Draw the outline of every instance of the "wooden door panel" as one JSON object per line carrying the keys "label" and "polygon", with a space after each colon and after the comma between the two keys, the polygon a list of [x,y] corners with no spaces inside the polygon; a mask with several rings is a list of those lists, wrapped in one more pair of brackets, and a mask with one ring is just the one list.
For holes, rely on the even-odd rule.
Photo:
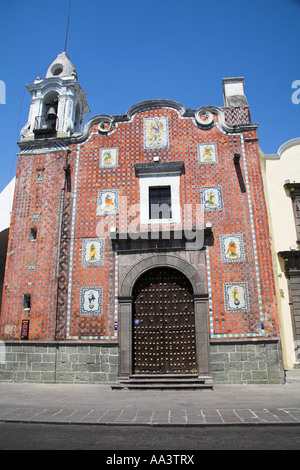
{"label": "wooden door panel", "polygon": [[152,270],[141,277],[134,289],[133,295],[134,299],[133,306],[133,357],[134,373],[160,373],[167,374],[197,373],[196,357],[193,291],[189,282],[182,274],[175,270],[164,268],[158,268]]}

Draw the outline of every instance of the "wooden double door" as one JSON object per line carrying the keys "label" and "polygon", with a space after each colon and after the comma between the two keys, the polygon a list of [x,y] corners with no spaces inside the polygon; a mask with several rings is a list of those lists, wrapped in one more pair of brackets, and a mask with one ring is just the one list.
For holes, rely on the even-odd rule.
{"label": "wooden double door", "polygon": [[133,296],[133,374],[197,374],[194,301],[193,290],[190,282],[183,274],[175,269],[167,268],[154,268],[142,275],[134,285]]}

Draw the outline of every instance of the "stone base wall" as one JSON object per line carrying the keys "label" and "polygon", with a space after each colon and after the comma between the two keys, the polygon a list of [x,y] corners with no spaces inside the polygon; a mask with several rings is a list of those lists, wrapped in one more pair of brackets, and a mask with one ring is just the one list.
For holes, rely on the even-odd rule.
{"label": "stone base wall", "polygon": [[35,383],[90,384],[115,383],[118,373],[118,345],[76,344],[68,344],[58,343],[48,344],[26,343],[2,343],[1,347],[0,362],[0,382],[30,382]]}
{"label": "stone base wall", "polygon": [[283,382],[283,371],[282,367],[280,343],[277,341],[272,342],[254,342],[232,343],[211,343],[210,348],[210,358],[211,372],[214,383],[249,384],[274,384]]}
{"label": "stone base wall", "polygon": [[[118,345],[81,344],[47,343],[40,344],[36,343],[2,343],[0,345],[0,382],[58,383],[67,384],[110,384],[115,383],[118,377],[118,366],[119,362]],[[255,384],[282,383],[281,355],[279,342],[246,342],[242,343],[210,343],[210,357],[211,373],[214,383],[243,384]]]}

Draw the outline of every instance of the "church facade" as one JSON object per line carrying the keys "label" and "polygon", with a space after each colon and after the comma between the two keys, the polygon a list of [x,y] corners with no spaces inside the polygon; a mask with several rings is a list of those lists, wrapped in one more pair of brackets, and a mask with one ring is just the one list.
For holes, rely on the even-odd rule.
{"label": "church facade", "polygon": [[223,79],[224,106],[203,106],[191,110],[171,100],[151,100],[134,105],[124,114],[113,116],[99,114],[89,119],[83,128],[82,123],[89,110],[84,92],[79,85],[76,71],[66,53],[61,53],[51,64],[45,78],[38,78],[27,87],[32,96],[28,121],[22,130],[4,284],[1,318],[1,339],[5,345],[7,356],[16,360],[1,365],[0,380],[75,383],[110,383],[117,387],[169,384],[177,382],[212,387],[212,383],[277,383],[281,381],[280,337],[266,206],[258,151],[257,124],[252,123],[242,77]]}

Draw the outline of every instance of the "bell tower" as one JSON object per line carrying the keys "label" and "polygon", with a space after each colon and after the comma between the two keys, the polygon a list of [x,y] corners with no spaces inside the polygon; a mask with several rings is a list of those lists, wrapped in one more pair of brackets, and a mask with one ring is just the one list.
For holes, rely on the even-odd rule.
{"label": "bell tower", "polygon": [[37,77],[33,83],[26,86],[32,97],[29,112],[28,122],[21,131],[21,140],[28,140],[51,137],[67,137],[82,130],[82,125],[85,115],[90,112],[84,92],[79,85],[76,70],[66,53],[62,51],[50,65],[44,78]]}

